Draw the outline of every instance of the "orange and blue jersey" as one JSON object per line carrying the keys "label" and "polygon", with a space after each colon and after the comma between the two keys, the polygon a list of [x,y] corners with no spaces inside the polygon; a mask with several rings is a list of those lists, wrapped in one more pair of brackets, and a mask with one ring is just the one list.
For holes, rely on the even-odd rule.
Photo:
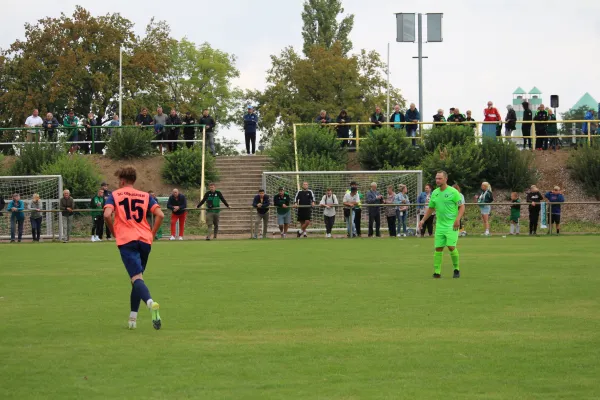
{"label": "orange and blue jersey", "polygon": [[110,208],[114,210],[115,217],[114,224],[114,231],[116,238],[116,245],[120,246],[135,241],[140,241],[151,245],[153,239],[151,229],[147,221],[146,216],[148,212],[153,212],[155,208],[159,206],[156,200],[147,193],[130,187],[125,187],[114,191],[108,196],[104,208]]}

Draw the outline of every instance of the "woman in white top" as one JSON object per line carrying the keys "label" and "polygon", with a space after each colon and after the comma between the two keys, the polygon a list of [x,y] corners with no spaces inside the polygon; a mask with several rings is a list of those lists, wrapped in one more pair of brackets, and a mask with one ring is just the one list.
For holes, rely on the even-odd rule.
{"label": "woman in white top", "polygon": [[[396,215],[398,220],[397,236],[399,237],[403,236],[406,237],[407,231],[406,220],[408,212],[409,207],[405,205],[410,203],[407,186],[401,183],[398,188],[399,192],[396,194],[395,203],[400,205],[396,211]],[[400,232],[402,227],[402,233]]]}
{"label": "woman in white top", "polygon": [[320,202],[320,207],[324,208],[323,212],[326,229],[326,237],[331,239],[332,235],[331,234],[333,226],[335,222],[336,209],[335,206],[339,205],[336,195],[332,193],[332,189],[328,188],[325,195],[323,197]]}

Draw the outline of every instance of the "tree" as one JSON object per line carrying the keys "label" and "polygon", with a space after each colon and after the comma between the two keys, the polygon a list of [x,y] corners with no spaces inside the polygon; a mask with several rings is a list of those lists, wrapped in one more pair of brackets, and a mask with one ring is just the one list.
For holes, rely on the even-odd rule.
{"label": "tree", "polygon": [[211,47],[207,42],[197,46],[185,38],[178,42],[172,44],[170,48],[170,66],[166,75],[167,88],[171,104],[181,111],[191,111],[197,115],[201,114],[203,109],[208,108],[220,125],[227,125],[240,116],[233,113],[237,106],[237,100],[241,95],[241,89],[233,88],[230,82],[239,76],[239,72],[235,66],[236,60],[235,56]]}
{"label": "tree", "polygon": [[[585,105],[584,105],[576,109],[572,109],[564,113],[561,113],[561,118],[563,121],[572,120],[583,120],[586,112],[592,110],[590,111],[595,111],[594,110]],[[572,135],[572,123],[567,123],[565,124],[561,124],[559,131],[560,135]],[[577,134],[581,134],[582,123],[576,123]]]}
{"label": "tree", "polygon": [[169,64],[168,49],[170,29],[166,23],[150,21],[143,38],[133,34],[133,23],[117,13],[95,17],[82,7],[77,6],[72,16],[62,15],[58,18],[48,18],[40,20],[35,24],[25,24],[25,40],[16,40],[4,54],[4,59],[0,61],[1,78],[0,83],[0,124],[21,125],[34,107],[43,112],[50,111],[60,116],[72,107],[78,115],[86,115],[90,110],[102,116],[113,113],[117,109],[119,82],[119,47],[124,47],[123,78],[124,98],[131,99],[124,103],[125,110],[131,113],[139,106],[139,101],[151,94],[158,98],[164,97],[164,76]]}
{"label": "tree", "polygon": [[340,42],[342,54],[346,55],[352,48],[352,43],[348,37],[353,27],[354,19],[354,14],[346,15],[339,23],[337,19],[344,11],[340,0],[308,0],[304,2],[302,15],[303,25],[302,35],[304,40],[303,53],[308,56],[313,46],[317,46],[329,49],[333,47],[334,43]]}
{"label": "tree", "polygon": [[[368,121],[376,105],[385,104],[387,85],[384,78],[385,65],[377,52],[363,50],[359,55],[345,56],[340,43],[336,42],[330,49],[313,45],[306,58],[302,58],[290,47],[284,49],[279,56],[272,56],[272,65],[267,74],[267,86],[264,92],[249,93],[257,104],[260,115],[261,142],[268,143],[274,135],[284,132],[290,132],[293,123],[312,122],[321,109],[328,111],[333,118],[344,107],[355,121]],[[404,106],[404,101],[398,89],[391,88],[390,101]]]}

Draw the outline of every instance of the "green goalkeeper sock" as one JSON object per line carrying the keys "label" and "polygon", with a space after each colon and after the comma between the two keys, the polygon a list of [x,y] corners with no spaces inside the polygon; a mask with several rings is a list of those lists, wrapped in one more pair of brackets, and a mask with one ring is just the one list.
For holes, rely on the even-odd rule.
{"label": "green goalkeeper sock", "polygon": [[454,250],[450,252],[450,254],[454,268],[455,270],[459,270],[459,253],[457,248],[454,249]]}
{"label": "green goalkeeper sock", "polygon": [[441,268],[443,256],[443,252],[439,252],[437,250],[434,254],[434,273],[437,274],[441,274]]}

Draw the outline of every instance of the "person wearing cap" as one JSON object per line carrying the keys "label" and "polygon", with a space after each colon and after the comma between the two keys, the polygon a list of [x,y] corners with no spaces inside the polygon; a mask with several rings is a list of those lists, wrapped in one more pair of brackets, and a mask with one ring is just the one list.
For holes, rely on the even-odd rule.
{"label": "person wearing cap", "polygon": [[216,123],[213,117],[209,113],[209,109],[204,109],[203,114],[198,123],[205,126],[206,140],[210,151],[213,156],[216,156],[215,149],[214,134],[214,130]]}
{"label": "person wearing cap", "polygon": [[259,228],[262,222],[262,239],[267,238],[267,232],[269,217],[269,213],[270,201],[269,196],[265,194],[265,190],[261,188],[256,195],[253,200],[253,206],[257,211],[255,222],[253,238],[257,240],[258,236]]}
{"label": "person wearing cap", "polygon": [[[243,116],[244,124],[245,140],[246,146],[246,150],[248,155],[252,154],[253,155],[255,154],[256,136],[258,117],[255,113],[253,106],[249,105],[247,108],[247,113]],[[252,144],[252,149],[250,149],[250,144]]]}
{"label": "person wearing cap", "polygon": [[[102,182],[101,185],[101,189],[103,192],[104,203],[106,204],[106,202],[111,194],[113,193],[108,189],[108,185],[106,182]],[[108,226],[106,224],[105,227],[106,239],[109,240],[111,239],[111,232]]]}
{"label": "person wearing cap", "polygon": [[194,143],[190,141],[195,140],[195,130],[196,128],[192,125],[196,125],[196,119],[192,115],[190,111],[187,111],[182,121],[182,125],[184,125],[183,132],[183,136],[186,141],[185,144],[187,148],[193,148]]}
{"label": "person wearing cap", "polygon": [[532,185],[529,192],[527,193],[526,202],[529,203],[528,212],[529,210],[529,235],[537,235],[537,231],[539,219],[541,208],[540,204],[543,199],[543,196],[539,190],[536,185]]}
{"label": "person wearing cap", "polygon": [[558,235],[560,232],[561,210],[561,203],[565,202],[564,194],[563,195],[559,186],[554,186],[553,191],[550,191],[545,194],[545,198],[551,203],[551,217],[550,224],[556,224],[556,231]]}
{"label": "person wearing cap", "polygon": [[348,238],[357,237],[354,226],[355,207],[360,204],[360,200],[356,183],[352,182],[353,184],[350,188],[345,194],[343,199],[344,211],[344,219],[346,223],[347,233]]}
{"label": "person wearing cap", "polygon": [[358,202],[354,206],[352,210],[354,216],[352,220],[353,224],[352,231],[353,236],[361,237],[361,225],[362,211],[361,207],[364,196],[358,189],[358,185],[356,181],[352,181],[350,184],[350,189],[345,192],[351,194],[352,188],[356,188],[356,192],[358,196]]}
{"label": "person wearing cap", "polygon": [[286,238],[288,229],[291,222],[291,210],[290,206],[291,202],[291,198],[288,194],[283,187],[279,187],[278,194],[274,197],[273,202],[275,207],[277,207],[277,221],[281,236],[282,240]]}
{"label": "person wearing cap", "polygon": [[346,110],[342,109],[340,113],[336,119],[338,126],[336,127],[337,131],[337,135],[338,139],[342,139],[341,142],[341,146],[344,147],[348,146],[348,141],[349,137],[350,127],[348,124],[352,120],[348,115]]}

